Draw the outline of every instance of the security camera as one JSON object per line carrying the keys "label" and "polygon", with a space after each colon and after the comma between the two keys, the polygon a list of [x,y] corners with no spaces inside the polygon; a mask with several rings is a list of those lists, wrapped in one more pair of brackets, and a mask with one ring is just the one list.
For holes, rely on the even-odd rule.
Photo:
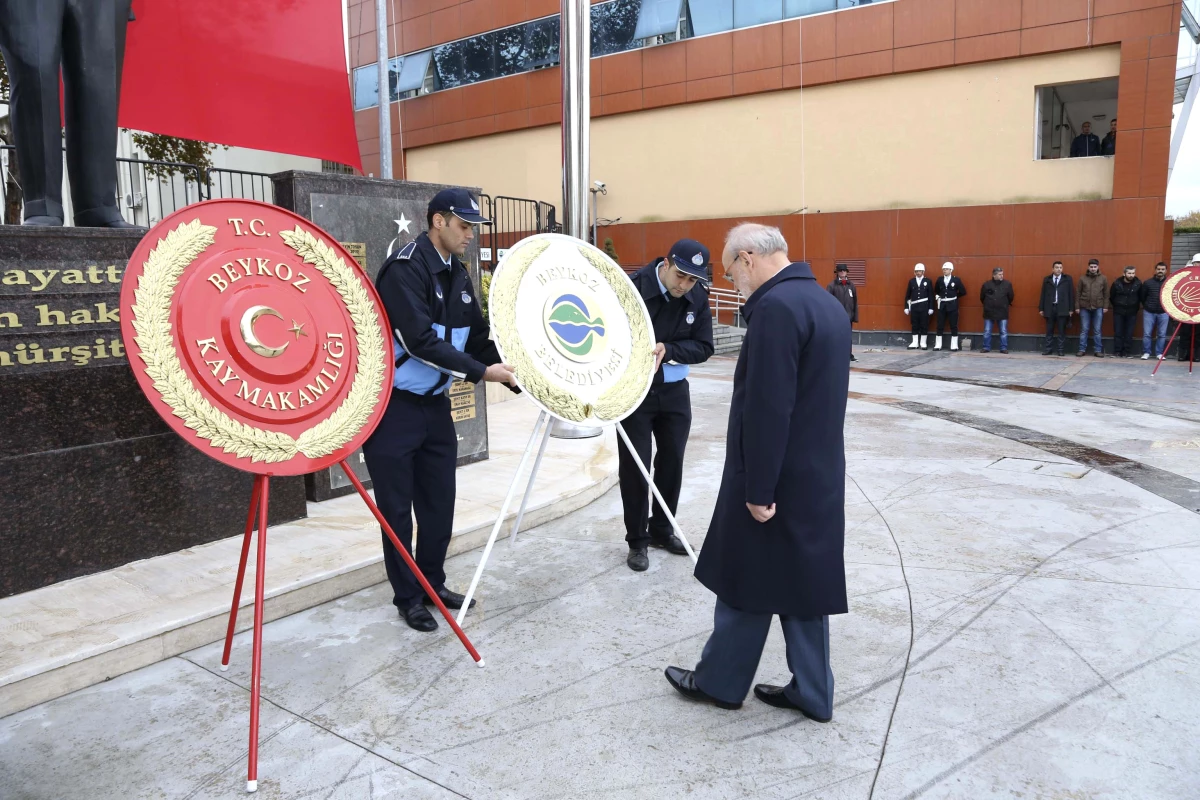
{"label": "security camera", "polygon": [[601,181],[594,181],[594,184],[597,188],[602,189],[606,188],[606,186],[605,182]]}

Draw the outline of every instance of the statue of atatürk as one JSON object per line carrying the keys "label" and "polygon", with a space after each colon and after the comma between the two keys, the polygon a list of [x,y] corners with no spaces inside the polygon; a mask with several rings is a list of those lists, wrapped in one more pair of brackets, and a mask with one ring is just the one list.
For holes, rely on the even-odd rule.
{"label": "statue of atat\u00fcrk", "polygon": [[59,226],[63,224],[59,69],[65,91],[65,121],[68,168],[75,224],[82,227],[134,228],[123,219],[116,202],[117,111],[126,31],[132,0],[0,0],[0,48],[10,77],[10,114],[25,198],[24,221],[26,225]]}

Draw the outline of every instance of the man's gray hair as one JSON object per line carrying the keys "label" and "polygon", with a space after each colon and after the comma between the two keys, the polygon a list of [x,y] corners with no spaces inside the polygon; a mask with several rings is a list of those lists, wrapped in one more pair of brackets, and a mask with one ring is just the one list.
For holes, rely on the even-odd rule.
{"label": "man's gray hair", "polygon": [[787,253],[788,246],[782,234],[778,228],[752,223],[741,223],[730,230],[726,237],[725,250],[729,252],[747,251],[766,256],[781,252]]}
{"label": "man's gray hair", "polygon": [[992,273],[994,277],[997,274],[1004,272],[1004,268],[998,266],[993,268]]}

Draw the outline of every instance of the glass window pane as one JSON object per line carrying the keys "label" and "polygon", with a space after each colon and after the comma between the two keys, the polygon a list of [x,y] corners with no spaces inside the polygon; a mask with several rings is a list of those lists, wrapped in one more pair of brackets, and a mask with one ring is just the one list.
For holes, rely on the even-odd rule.
{"label": "glass window pane", "polygon": [[786,18],[791,18],[835,10],[837,5],[837,0],[784,0],[784,14]]}
{"label": "glass window pane", "polygon": [[560,18],[556,16],[530,23],[524,26],[525,40],[525,55],[526,59],[523,70],[531,70],[559,63],[560,23]]}
{"label": "glass window pane", "polygon": [[433,49],[433,59],[437,90],[453,88],[463,84],[463,43],[459,41],[439,46]]}
{"label": "glass window pane", "polygon": [[401,65],[404,57],[398,56],[389,60],[388,65],[389,93],[389,98],[392,103],[399,99],[399,93],[397,89],[397,82],[401,69]]}
{"label": "glass window pane", "polygon": [[719,32],[733,30],[733,0],[687,0],[694,34],[696,37]]}
{"label": "glass window pane", "polygon": [[526,31],[527,25],[518,25],[495,32],[496,64],[496,76],[501,77],[526,71],[527,52],[525,44]]}
{"label": "glass window pane", "polygon": [[591,6],[591,56],[596,57],[621,52],[633,48],[636,44],[635,34],[639,15],[641,0],[612,0],[614,1]]}
{"label": "glass window pane", "polygon": [[640,7],[634,38],[640,39],[667,34],[674,33],[678,25],[682,0],[642,0]]}
{"label": "glass window pane", "polygon": [[427,50],[405,56],[402,61],[402,66],[398,76],[394,81],[394,90],[397,98],[400,93],[416,90],[422,86],[427,72],[432,52]]}
{"label": "glass window pane", "polygon": [[487,33],[464,40],[463,47],[464,81],[469,84],[491,79],[495,77],[495,33]]}
{"label": "glass window pane", "polygon": [[354,110],[361,110],[378,105],[378,64],[374,64],[357,68],[353,71],[354,97]]}
{"label": "glass window pane", "polygon": [[779,21],[783,18],[783,0],[734,0],[734,27],[737,29]]}

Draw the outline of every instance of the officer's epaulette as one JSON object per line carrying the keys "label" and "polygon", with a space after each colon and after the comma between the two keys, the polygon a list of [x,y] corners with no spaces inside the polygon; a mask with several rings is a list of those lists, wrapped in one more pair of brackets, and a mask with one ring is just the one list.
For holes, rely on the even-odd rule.
{"label": "officer's epaulette", "polygon": [[410,260],[416,248],[416,241],[414,240],[406,245],[399,251],[395,254],[395,258],[403,260]]}

